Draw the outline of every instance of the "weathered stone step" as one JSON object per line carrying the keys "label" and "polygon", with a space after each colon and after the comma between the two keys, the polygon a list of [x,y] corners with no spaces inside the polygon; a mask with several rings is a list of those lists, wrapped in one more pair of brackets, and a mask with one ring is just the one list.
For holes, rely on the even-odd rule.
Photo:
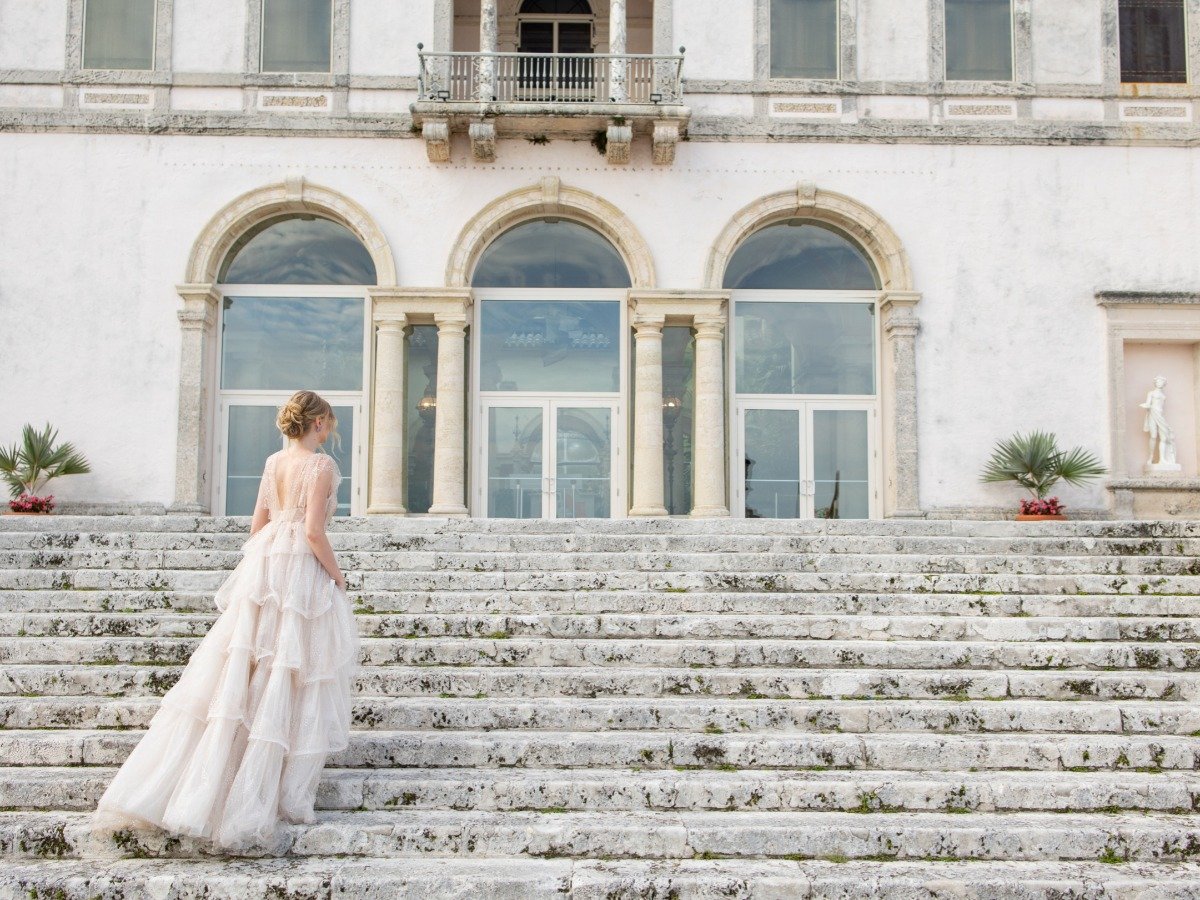
{"label": "weathered stone step", "polygon": [[[736,639],[763,639],[1057,641],[1200,642],[1200,618],[1138,617],[1006,617],[894,615],[838,616],[805,614],[747,615],[720,614],[628,615],[539,614],[521,615],[472,614],[359,614],[356,620],[363,637],[392,638],[461,637],[474,638],[549,637],[553,638]],[[203,637],[217,613],[206,614],[146,613],[0,613],[0,637]]]}
{"label": "weathered stone step", "polygon": [[[651,768],[685,767],[751,769],[879,769],[904,771],[1031,770],[1192,771],[1200,765],[1200,741],[1190,737],[1099,734],[1010,734],[964,735],[792,732],[725,734],[608,731],[604,732],[500,731],[486,732],[402,731],[353,731],[348,749],[330,758],[330,765],[352,768],[402,767]],[[0,766],[119,765],[143,734],[139,731],[0,730]]]}
{"label": "weathered stone step", "polygon": [[[859,572],[745,572],[627,571],[622,572],[530,571],[357,572],[350,569],[346,578],[352,592],[394,591],[644,591],[741,593],[856,592],[954,593],[1164,595],[1197,596],[1200,592],[1200,576],[1188,575],[1002,574]],[[214,592],[229,574],[222,570],[115,569],[0,570],[0,590],[126,590]]]}
{"label": "weathered stone step", "polygon": [[[747,534],[916,536],[1095,537],[1130,538],[1200,537],[1200,524],[1188,519],[1147,521],[1075,520],[1051,522],[1018,522],[1014,520],[967,520],[963,519],[845,520],[815,519],[789,520],[724,518],[720,519],[655,518],[538,520],[373,516],[369,518],[336,518],[329,529],[336,533],[378,532],[400,537],[447,534],[495,534],[548,535],[597,534],[636,535]],[[58,515],[41,518],[0,516],[0,532],[37,533],[102,532],[156,532],[180,534],[246,533],[250,518],[182,514],[150,515]]]}
{"label": "weathered stone step", "polygon": [[[1196,854],[1200,839],[1200,818],[1167,814],[975,814],[968,817],[941,813],[886,814],[739,812],[679,812],[668,823],[654,813],[549,813],[420,811],[322,813],[315,824],[284,826],[268,855],[401,857],[456,856],[598,857],[638,859],[686,859],[694,857],[770,858],[843,856],[849,859],[1060,860],[1098,861],[1109,857],[1141,862],[1184,862]],[[101,845],[128,857],[186,857],[204,853],[206,842],[125,831],[107,840],[92,838],[86,817],[76,813],[0,813],[0,855],[12,858],[76,857]]]}
{"label": "weathered stone step", "polygon": [[[1037,617],[1142,617],[1179,618],[1200,616],[1200,596],[1168,595],[951,593],[719,592],[681,591],[395,591],[354,591],[349,595],[359,614],[481,614],[648,615],[719,614],[744,615],[806,614],[835,616],[886,615]],[[215,613],[212,592],[121,590],[29,590],[0,590],[0,609],[15,614],[24,612],[67,613],[140,612]]]}
{"label": "weathered stone step", "polygon": [[[869,732],[1005,733],[1012,732],[1152,734],[1200,735],[1200,707],[1179,703],[1007,700],[1003,701],[889,700],[745,700],[699,697],[626,700],[574,698],[546,698],[536,702],[520,698],[430,698],[359,696],[354,703],[353,722],[357,728],[391,730],[558,730],[588,732],[617,730],[736,732],[803,731],[860,733]],[[159,704],[156,698],[49,697],[0,697],[0,729],[117,729],[146,727]]]}
{"label": "weathered stone step", "polygon": [[[1139,578],[1170,576],[1200,576],[1200,556],[1079,556],[874,553],[693,552],[673,550],[652,553],[637,551],[596,553],[573,550],[552,552],[497,552],[349,551],[339,553],[339,563],[347,571],[363,574],[430,572],[458,573],[569,572],[638,573],[710,573],[724,577],[746,573],[834,573],[943,574],[1100,575]],[[0,568],[16,572],[112,570],[214,571],[231,570],[243,557],[237,550],[54,550],[0,550]]]}
{"label": "weathered stone step", "polygon": [[[433,667],[371,666],[360,669],[356,686],[360,693],[398,697],[442,695],[469,697],[477,695],[515,697],[636,697],[697,696],[790,699],[866,698],[913,699],[993,699],[1018,698],[1064,700],[1078,699],[1193,701],[1200,699],[1200,673],[1175,673],[1080,671],[879,670],[871,668],[811,670],[793,668],[703,669],[544,667]],[[182,670],[180,666],[16,664],[0,667],[0,696],[69,695],[126,696],[161,695],[174,684]]]}
{"label": "weathered stone step", "polygon": [[58,900],[192,900],[269,897],[303,900],[476,900],[631,900],[635,898],[739,898],[743,900],[818,900],[831,897],[909,900],[952,896],[958,900],[989,900],[1019,896],[1021,900],[1192,900],[1200,894],[1200,865],[1188,863],[974,862],[881,862],[856,859],[852,866],[841,860],[667,860],[663,861],[538,859],[328,859],[315,856],[290,859],[196,860],[12,861],[0,877],[0,896],[7,900],[42,898]]}
{"label": "weathered stone step", "polygon": [[[1009,554],[1048,556],[1200,556],[1200,537],[1088,536],[1009,535],[993,536],[828,534],[707,532],[701,533],[616,534],[581,531],[559,534],[539,534],[531,530],[505,533],[457,532],[406,534],[377,529],[369,521],[357,530],[331,529],[330,541],[336,552],[562,553],[567,552],[600,553],[636,551],[647,553],[890,553],[936,555],[975,554]],[[0,551],[239,551],[249,536],[247,528],[229,532],[87,531],[33,532],[0,532]]]}
{"label": "weathered stone step", "polygon": [[[564,666],[809,667],[826,668],[1031,669],[1200,671],[1200,644],[1178,642],[1135,643],[1035,641],[805,640],[691,639],[461,638],[432,637],[423,639],[369,638],[362,640],[361,662],[365,665],[472,666]],[[0,644],[0,663],[143,664],[184,664],[199,641],[195,638],[91,638],[15,637]]]}
{"label": "weathered stone step", "polygon": [[[342,811],[404,809],[520,811],[729,811],[734,810],[865,813],[902,811],[953,812],[1091,812],[1148,811],[1190,813],[1200,808],[1200,773],[1174,772],[1169,776],[1131,772],[893,772],[871,771],[805,772],[690,770],[561,769],[326,769],[317,796],[317,809]],[[0,767],[0,809],[91,812],[115,772],[114,767]]]}

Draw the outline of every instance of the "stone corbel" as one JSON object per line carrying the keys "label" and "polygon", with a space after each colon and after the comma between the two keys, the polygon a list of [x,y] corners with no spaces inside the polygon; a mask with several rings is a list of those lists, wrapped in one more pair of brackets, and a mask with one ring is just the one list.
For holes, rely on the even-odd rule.
{"label": "stone corbel", "polygon": [[609,165],[624,165],[629,163],[633,132],[631,126],[625,125],[610,124],[607,129],[606,142],[606,159]]}
{"label": "stone corbel", "polygon": [[680,138],[680,125],[676,122],[655,122],[652,135],[653,163],[657,165],[671,165],[675,162],[677,144]]}
{"label": "stone corbel", "polygon": [[447,120],[425,120],[422,125],[422,135],[426,143],[427,156],[430,161],[436,163],[450,161],[450,128]]}
{"label": "stone corbel", "polygon": [[476,122],[469,125],[469,133],[473,157],[476,161],[485,162],[494,162],[496,158],[496,136],[495,125],[491,122]]}

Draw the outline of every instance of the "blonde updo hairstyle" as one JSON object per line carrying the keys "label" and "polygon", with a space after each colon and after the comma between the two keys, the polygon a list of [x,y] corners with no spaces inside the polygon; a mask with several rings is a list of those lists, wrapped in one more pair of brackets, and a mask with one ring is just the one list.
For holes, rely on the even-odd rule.
{"label": "blonde updo hairstyle", "polygon": [[325,417],[329,428],[329,439],[336,449],[339,439],[336,429],[337,419],[330,404],[316,393],[309,390],[303,390],[295,393],[284,406],[280,408],[277,419],[277,428],[287,439],[298,439],[306,435],[320,417]]}

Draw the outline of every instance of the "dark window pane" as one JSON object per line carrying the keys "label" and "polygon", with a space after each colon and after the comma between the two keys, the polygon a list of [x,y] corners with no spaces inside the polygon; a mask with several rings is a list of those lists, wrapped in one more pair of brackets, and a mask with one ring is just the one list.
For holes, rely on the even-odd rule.
{"label": "dark window pane", "polygon": [[362,390],[364,300],[357,298],[294,298],[226,297],[223,302],[222,355],[222,388],[252,390]]}
{"label": "dark window pane", "polygon": [[874,290],[878,287],[873,267],[860,249],[840,233],[805,220],[791,220],[792,224],[785,222],[763,228],[746,239],[733,255],[725,273],[724,287],[729,289]]}
{"label": "dark window pane", "polygon": [[267,72],[329,72],[331,68],[331,0],[264,0],[262,39],[262,71]]}
{"label": "dark window pane", "polygon": [[1012,18],[1010,0],[945,0],[945,32],[946,78],[952,80],[1012,81]]}
{"label": "dark window pane", "polygon": [[628,288],[631,283],[624,261],[610,242],[597,232],[583,225],[565,220],[554,222],[535,220],[514,227],[497,238],[484,252],[474,272],[472,284],[477,287],[582,288]]}
{"label": "dark window pane", "polygon": [[91,69],[151,69],[153,65],[155,20],[155,0],[87,0],[85,8],[83,67]]}
{"label": "dark window pane", "polygon": [[776,77],[809,78],[836,78],[838,74],[838,0],[771,0],[771,76]]}
{"label": "dark window pane", "polygon": [[288,217],[268,221],[250,230],[235,243],[226,258],[219,281],[234,284],[277,284],[332,285],[373,284],[377,281],[374,263],[365,247],[347,228],[330,220],[312,217]]}
{"label": "dark window pane", "polygon": [[427,513],[431,505],[432,491],[432,468],[436,419],[437,327],[433,325],[416,325],[406,339],[405,433],[407,475],[406,486],[406,508],[411,513]]}
{"label": "dark window pane", "polygon": [[663,329],[663,361],[664,481],[666,505],[669,515],[687,515],[692,509],[692,477],[694,421],[695,417],[694,338],[689,327],[668,326]]}
{"label": "dark window pane", "polygon": [[1183,83],[1187,81],[1187,70],[1185,54],[1185,10],[1183,0],[1121,0],[1119,8],[1121,76],[1123,82]]}
{"label": "dark window pane", "polygon": [[521,4],[520,14],[591,14],[592,10],[587,0],[526,0]]}

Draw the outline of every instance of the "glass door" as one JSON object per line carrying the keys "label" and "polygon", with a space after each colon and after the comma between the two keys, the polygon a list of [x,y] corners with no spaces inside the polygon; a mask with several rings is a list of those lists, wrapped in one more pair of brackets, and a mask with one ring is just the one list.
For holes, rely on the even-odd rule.
{"label": "glass door", "polygon": [[483,481],[485,515],[494,518],[607,518],[612,516],[615,478],[614,425],[617,405],[610,401],[562,400],[519,400],[497,399],[484,404],[485,447]]}
{"label": "glass door", "polygon": [[741,477],[735,481],[736,506],[746,518],[824,518],[861,519],[873,516],[878,496],[874,474],[875,454],[871,418],[874,414],[872,407],[825,402],[749,400],[739,402],[736,411],[737,458],[742,461]]}

